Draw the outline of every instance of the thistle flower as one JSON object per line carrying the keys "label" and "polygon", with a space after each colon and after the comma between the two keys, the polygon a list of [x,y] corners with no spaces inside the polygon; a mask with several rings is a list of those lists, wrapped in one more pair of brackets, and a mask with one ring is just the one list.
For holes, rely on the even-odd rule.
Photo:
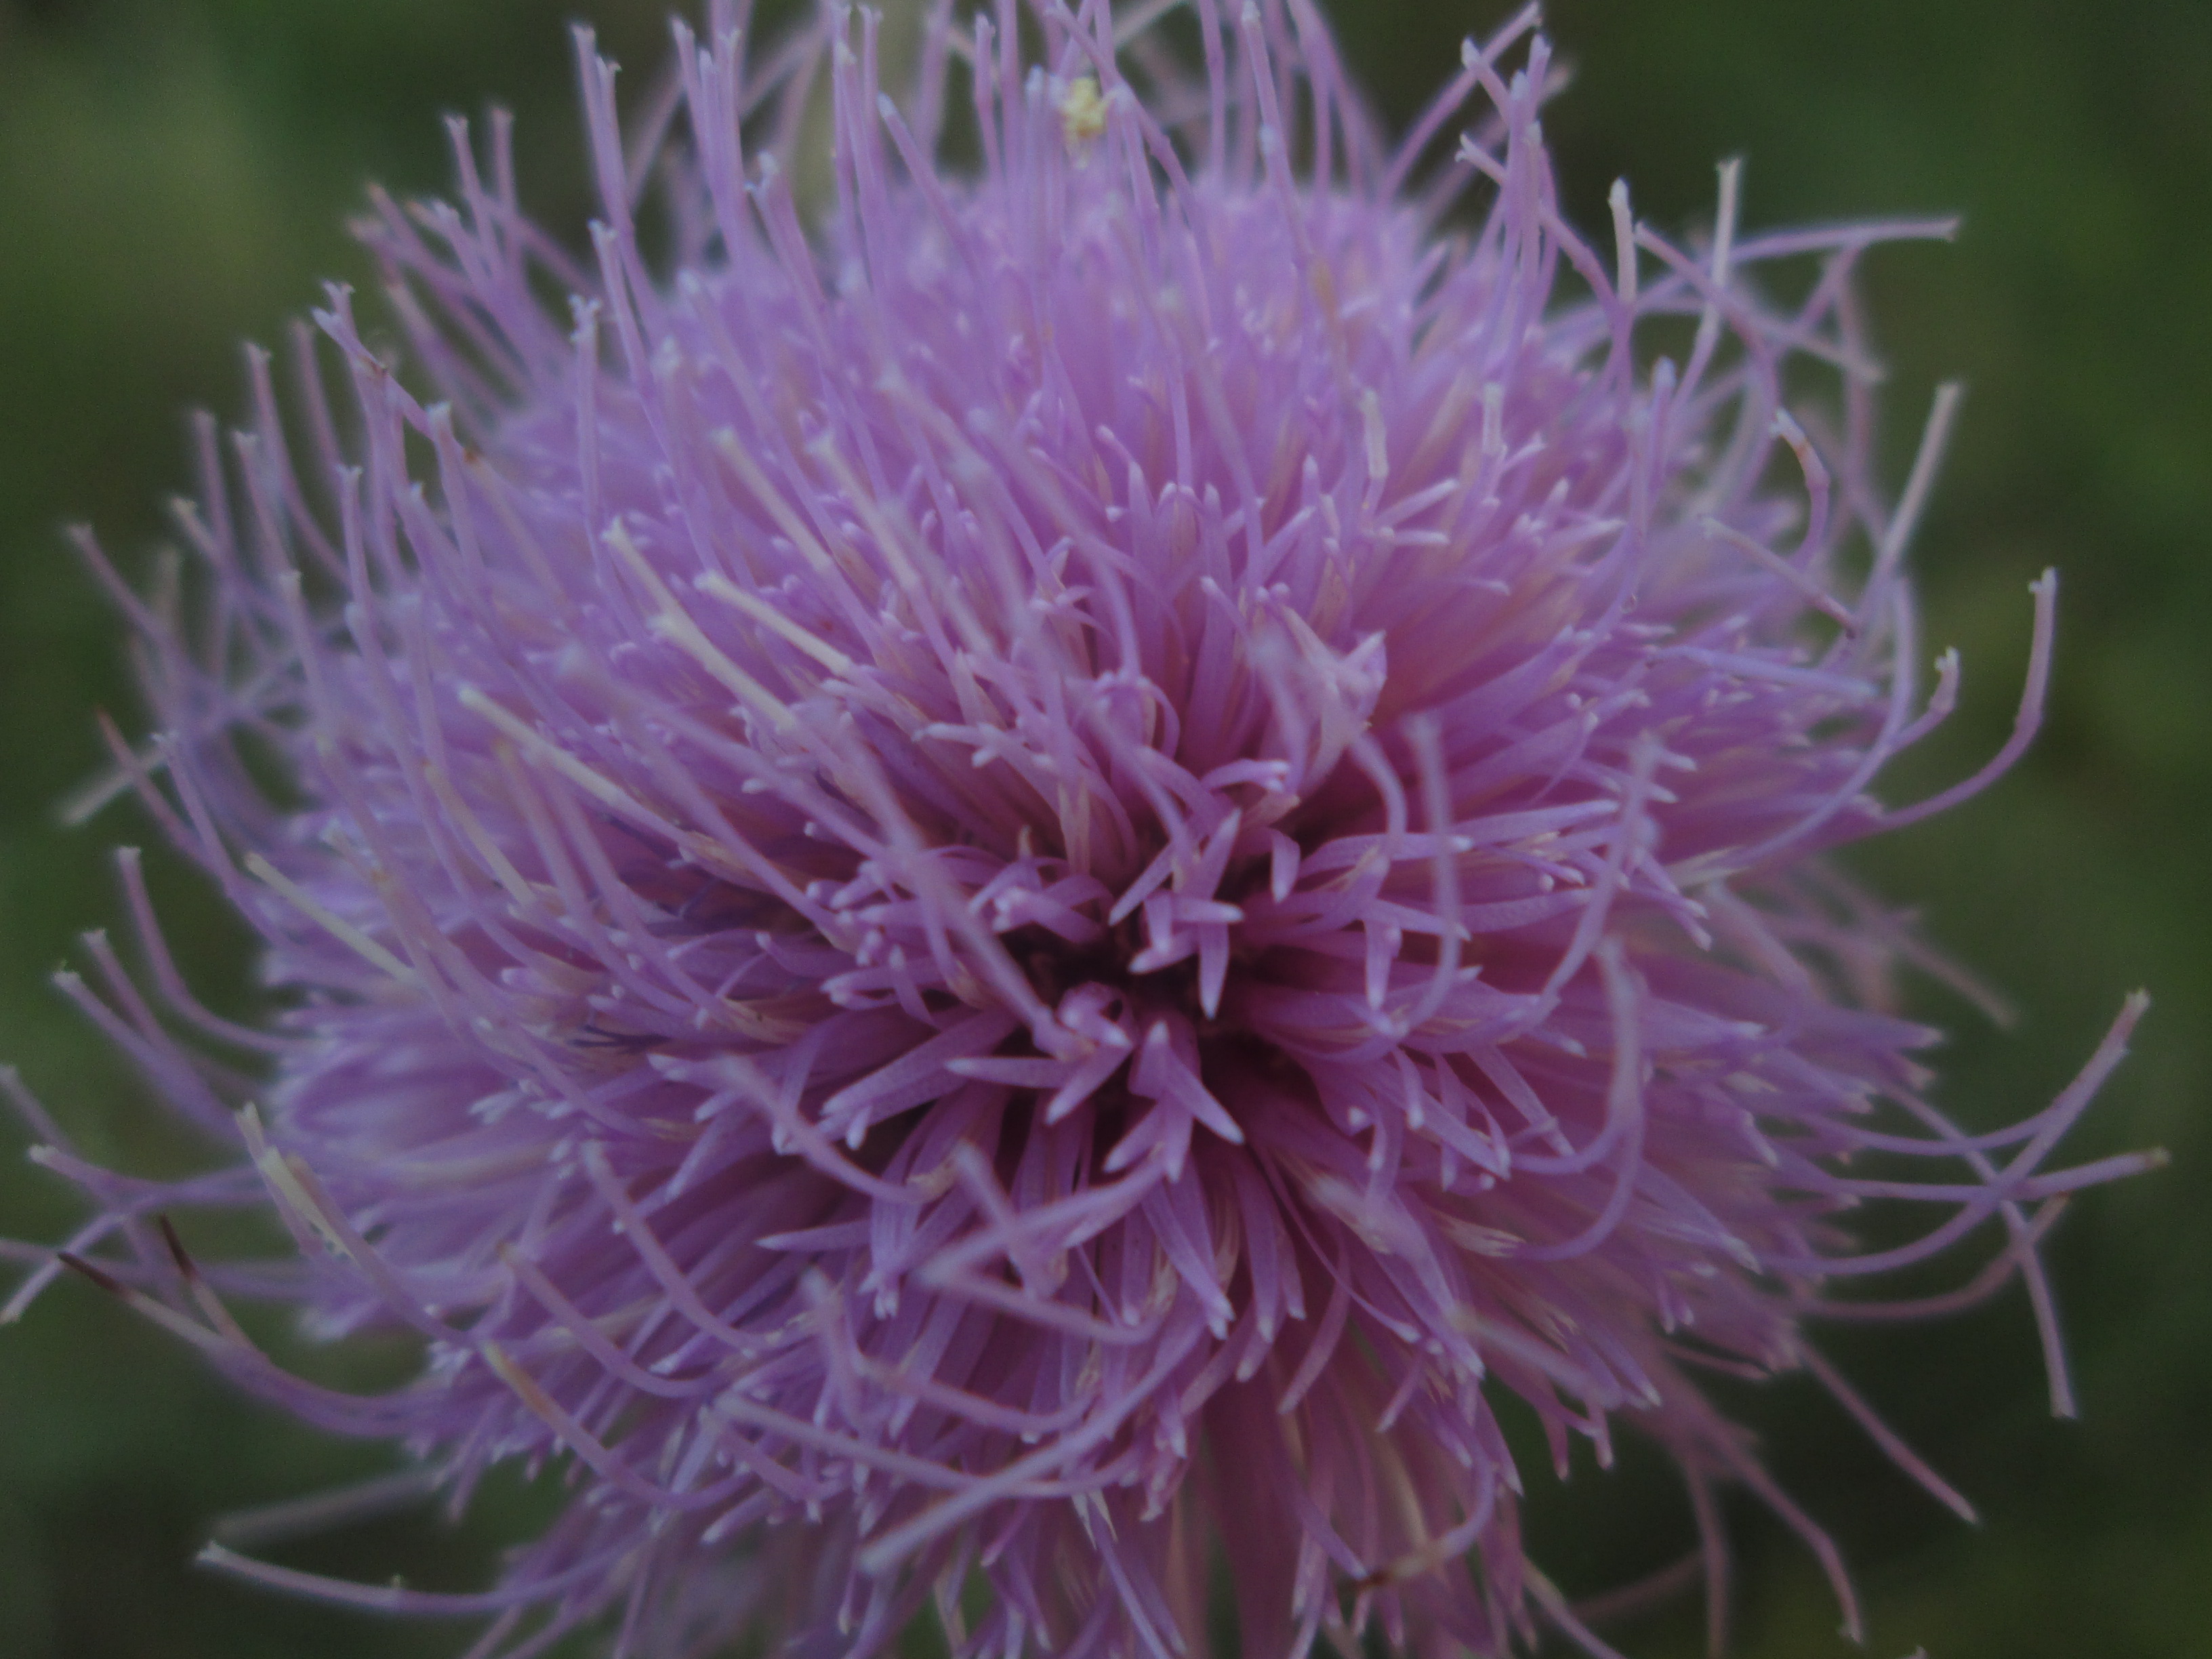
{"label": "thistle flower", "polygon": [[[1199,47],[1186,66],[1141,8],[1006,0],[965,27],[930,12],[911,96],[881,94],[877,17],[835,7],[763,52],[724,3],[626,148],[608,65],[580,38],[603,218],[580,265],[518,208],[503,121],[483,156],[457,123],[458,202],[373,211],[408,367],[367,344],[343,289],[298,337],[293,423],[255,353],[252,422],[226,448],[204,427],[201,497],[179,518],[204,580],[148,598],[106,577],[138,633],[158,735],[116,756],[148,807],[259,932],[279,1014],[246,1028],[200,1009],[169,967],[132,854],[122,866],[155,999],[93,939],[102,988],[63,985],[233,1161],[173,1184],[93,1167],[24,1095],[47,1164],[82,1185],[98,1212],[7,1310],[74,1265],[180,1334],[240,1384],[333,1431],[399,1443],[457,1507],[495,1463],[566,1466],[566,1510],[477,1595],[350,1586],[215,1550],[250,1578],[403,1613],[486,1614],[479,1654],[535,1654],[592,1620],[657,1659],[767,1630],[799,1654],[877,1652],[932,1601],[957,1653],[1167,1654],[1200,1636],[1210,1563],[1224,1560],[1254,1659],[1376,1632],[1396,1650],[1502,1654],[1547,1622],[1606,1652],[1522,1551],[1516,1467],[1493,1411],[1517,1395],[1559,1460],[1625,1421],[1662,1447],[1690,1487],[1719,1607],[1716,1483],[1745,1483],[1812,1543],[1856,1620],[1836,1553],[1698,1389],[1696,1371],[1812,1372],[1935,1495],[1964,1509],[1807,1345],[1809,1321],[1936,1313],[2024,1276],[2063,1410],[2069,1395],[2035,1246],[2067,1194],[2150,1158],[2051,1168],[2050,1153],[2122,1054],[2136,998],[2070,1088],[2008,1130],[1969,1135],[1935,1112],[1890,981],[1929,954],[1823,856],[1980,789],[2033,736],[2051,663],[2054,580],[2034,586],[2033,665],[2013,740],[1975,777],[1901,811],[1869,793],[1882,767],[1952,708],[1954,656],[1923,698],[1905,552],[1954,404],[1947,392],[1893,507],[1871,477],[1874,375],[1850,283],[1868,247],[1947,228],[1905,222],[1741,236],[1730,169],[1710,242],[1688,252],[1638,222],[1617,186],[1608,246],[1563,223],[1537,119],[1550,63],[1530,11],[1478,49],[1395,148],[1380,140],[1308,0],[1188,8]],[[320,1334],[414,1330],[421,1373],[388,1395],[342,1395],[279,1370],[231,1317],[228,1297],[291,1303]],[[298,1261],[198,1265],[167,1219],[190,1206],[272,1208],[298,1238]],[[1863,1277],[1931,1258],[1989,1223],[2005,1242],[1965,1291],[1914,1304],[1838,1297]],[[1932,1203],[1945,1218],[1903,1245],[1860,1249],[1843,1215],[1867,1200]],[[647,259],[635,205],[658,175],[673,252]],[[825,126],[833,189],[816,210],[791,181]],[[1778,302],[1759,273],[1810,261],[1805,298]],[[957,126],[977,165],[939,165]]]}

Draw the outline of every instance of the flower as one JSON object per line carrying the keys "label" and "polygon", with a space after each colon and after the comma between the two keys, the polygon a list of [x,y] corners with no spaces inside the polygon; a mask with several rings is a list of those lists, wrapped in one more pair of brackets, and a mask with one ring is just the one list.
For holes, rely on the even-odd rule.
{"label": "flower", "polygon": [[[1968,1295],[2027,1278],[2063,1409],[2065,1377],[2033,1249],[2066,1194],[2152,1160],[2047,1167],[2142,1012],[2132,999],[2075,1084],[2010,1130],[1969,1136],[1934,1111],[1890,978],[1927,952],[1823,855],[1961,799],[2002,772],[2033,734],[2051,655],[2054,580],[2037,583],[2030,680],[2013,741],[1972,779],[1902,811],[1868,793],[1882,766],[1951,708],[1954,658],[1923,702],[1905,553],[1956,401],[1947,392],[1894,507],[1871,480],[1872,371],[1849,284],[1867,247],[1945,227],[1896,223],[1739,238],[1731,169],[1709,246],[1686,252],[1634,221],[1622,188],[1604,252],[1561,222],[1538,123],[1549,57],[1528,12],[1477,49],[1401,143],[1380,141],[1307,0],[1192,9],[1200,52],[1187,70],[1140,9],[1004,3],[965,29],[932,11],[910,98],[881,96],[877,18],[832,8],[763,52],[720,4],[703,42],[677,27],[682,142],[618,131],[611,70],[582,37],[587,118],[605,216],[581,265],[520,211],[502,123],[484,160],[458,127],[459,204],[374,211],[415,380],[366,343],[342,289],[301,341],[294,425],[254,356],[255,418],[182,516],[205,577],[193,603],[111,585],[139,632],[159,732],[119,772],[260,933],[281,1014],[244,1028],[200,1010],[168,967],[134,860],[124,865],[156,1002],[95,946],[104,989],[64,985],[234,1162],[172,1184],[94,1168],[25,1096],[46,1164],[83,1185],[98,1212],[8,1310],[72,1265],[183,1335],[240,1383],[333,1430],[402,1443],[457,1504],[494,1463],[566,1463],[574,1496],[482,1594],[352,1587],[216,1550],[248,1577],[392,1610],[489,1614],[483,1653],[527,1655],[602,1617],[655,1659],[775,1629],[798,1654],[875,1652],[933,1602],[958,1653],[1164,1654],[1199,1635],[1210,1561],[1225,1559],[1254,1659],[1375,1630],[1398,1650],[1499,1654],[1546,1620],[1601,1652],[1520,1546],[1517,1470],[1493,1410],[1516,1395],[1565,1450],[1631,1422],[1680,1467],[1720,1575],[1714,1484],[1746,1482],[1841,1569],[1693,1381],[1696,1370],[1810,1370],[1936,1497],[1964,1508],[1806,1343],[1808,1321],[1941,1310],[1832,1294],[1994,1225],[2007,1240]],[[388,1395],[346,1396],[280,1371],[230,1316],[228,1293],[289,1299],[319,1333],[418,1332],[421,1374]],[[266,1205],[297,1235],[301,1265],[198,1264],[168,1211]],[[1933,1201],[1947,1218],[1904,1245],[1860,1249],[1841,1215],[1867,1200]],[[788,167],[826,124],[834,197],[815,211]],[[657,167],[672,253],[648,263],[636,206]],[[1779,303],[1755,277],[1785,258],[1816,266],[1806,298]],[[1449,157],[1431,152],[1475,100],[1490,110]],[[972,176],[938,158],[972,126]],[[261,1057],[245,1079],[203,1045]]]}

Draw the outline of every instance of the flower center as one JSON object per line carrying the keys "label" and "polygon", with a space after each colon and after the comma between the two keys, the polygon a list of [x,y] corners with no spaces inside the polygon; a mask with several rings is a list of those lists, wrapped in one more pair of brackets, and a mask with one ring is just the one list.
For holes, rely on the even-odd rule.
{"label": "flower center", "polygon": [[1042,927],[1024,928],[1004,940],[1042,1002],[1057,1007],[1068,994],[1085,986],[1096,986],[1121,998],[1139,1026],[1164,1012],[1181,1014],[1202,1035],[1218,1024],[1217,1014],[1202,1006],[1200,959],[1194,952],[1155,966],[1146,957],[1157,948],[1139,915],[1133,915],[1104,929],[1099,938],[1083,944],[1072,943]]}

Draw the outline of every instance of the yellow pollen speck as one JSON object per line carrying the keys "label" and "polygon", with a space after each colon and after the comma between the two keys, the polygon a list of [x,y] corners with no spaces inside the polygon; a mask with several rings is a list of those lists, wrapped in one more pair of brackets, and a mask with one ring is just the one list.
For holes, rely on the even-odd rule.
{"label": "yellow pollen speck", "polygon": [[1106,125],[1107,106],[1096,78],[1085,76],[1074,80],[1061,95],[1059,105],[1066,140],[1071,149],[1082,149],[1102,136]]}

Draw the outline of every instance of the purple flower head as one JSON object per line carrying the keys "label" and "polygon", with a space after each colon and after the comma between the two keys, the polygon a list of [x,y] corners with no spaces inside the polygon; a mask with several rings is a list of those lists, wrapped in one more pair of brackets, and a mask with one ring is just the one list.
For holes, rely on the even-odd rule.
{"label": "purple flower head", "polygon": [[[1881,769],[1952,707],[1955,659],[1924,689],[1904,556],[1954,405],[1947,392],[1894,505],[1871,478],[1874,373],[1850,284],[1865,250],[1937,223],[1739,235],[1731,169],[1710,241],[1686,251],[1634,220],[1623,187],[1596,242],[1563,223],[1537,119],[1551,67],[1530,12],[1478,49],[1395,148],[1352,93],[1310,0],[1187,7],[1188,63],[1152,24],[1173,6],[1003,1],[968,24],[929,12],[910,95],[880,90],[878,18],[836,7],[763,48],[725,3],[626,145],[606,65],[583,36],[585,100],[605,216],[580,264],[517,208],[503,122],[483,154],[457,125],[457,202],[376,208],[368,224],[409,342],[404,370],[366,343],[343,289],[300,336],[293,416],[253,356],[254,422],[226,447],[208,432],[187,599],[113,589],[137,629],[159,732],[119,772],[258,931],[280,1014],[246,1029],[201,1011],[176,981],[127,854],[153,1000],[95,944],[103,989],[64,981],[177,1109],[237,1153],[211,1174],[157,1184],[91,1166],[38,1113],[45,1159],[98,1206],[65,1257],[179,1334],[243,1386],[337,1431],[400,1443],[457,1505],[495,1463],[565,1466],[566,1510],[480,1595],[351,1587],[216,1552],[251,1577],[394,1611],[487,1614],[482,1655],[530,1655],[603,1618],[629,1653],[668,1659],[769,1630],[804,1656],[876,1652],[933,1601],[957,1654],[1168,1655],[1201,1638],[1209,1571],[1225,1561],[1251,1659],[1377,1632],[1394,1650],[1499,1655],[1548,1623],[1604,1652],[1523,1553],[1499,1401],[1516,1395],[1565,1456],[1629,1424],[1680,1466],[1721,1578],[1715,1486],[1747,1484],[1844,1578],[1826,1539],[1765,1476],[1695,1376],[1808,1370],[1939,1498],[1964,1509],[1806,1344],[1807,1321],[1936,1312],[2022,1274],[2067,1397],[2036,1245],[2066,1194],[2150,1160],[2054,1169],[2049,1154],[2120,1056],[2141,1000],[2051,1106],[2000,1133],[1969,1136],[1934,1111],[1890,978],[1928,953],[1822,855],[1964,798],[2005,769],[2034,731],[2051,657],[2054,582],[2034,587],[2034,655],[2014,739],[1976,777],[1902,811],[1870,794]],[[248,1342],[226,1297],[294,1303],[318,1333],[418,1332],[420,1375],[391,1394],[346,1396],[283,1373]],[[274,1207],[300,1260],[197,1266],[165,1218],[186,1206]],[[2003,1243],[1966,1291],[1915,1304],[1833,1295],[1984,1228]],[[1842,1213],[1867,1200],[1914,1200],[1940,1221],[1896,1248],[1861,1249]],[[672,252],[647,258],[634,214],[658,178]],[[1760,280],[1776,260],[1810,265],[1784,303]]]}

